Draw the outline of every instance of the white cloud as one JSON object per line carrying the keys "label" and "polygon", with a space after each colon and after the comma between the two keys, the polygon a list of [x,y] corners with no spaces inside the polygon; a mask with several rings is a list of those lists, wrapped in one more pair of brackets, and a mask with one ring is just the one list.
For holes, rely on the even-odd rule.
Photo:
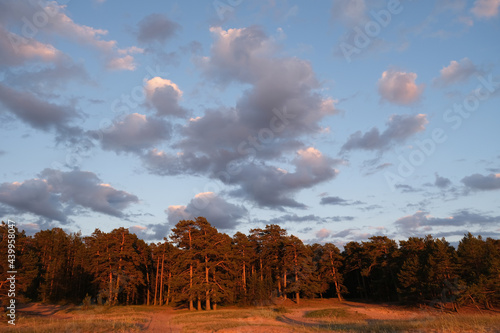
{"label": "white cloud", "polygon": [[51,169],[46,169],[41,172],[40,177],[19,182],[5,183],[0,184],[0,202],[10,206],[22,213],[28,212],[49,219],[65,223],[75,207],[82,207],[116,217],[124,217],[123,210],[133,203],[138,202],[138,198],[134,195],[114,188],[107,184],[103,184],[95,174],[91,172],[75,170],[67,172]]}
{"label": "white cloud", "polygon": [[409,105],[419,101],[424,89],[424,84],[416,85],[417,73],[409,73],[397,71],[392,69],[384,72],[378,82],[378,91],[382,98],[392,103],[402,105]]}
{"label": "white cloud", "polygon": [[476,0],[473,7],[470,11],[478,18],[483,18],[487,19],[495,17],[498,15],[500,4],[500,0]]}
{"label": "white cloud", "polygon": [[325,228],[323,228],[316,232],[316,237],[319,239],[324,239],[330,236],[331,232],[327,229]]}
{"label": "white cloud", "polygon": [[170,137],[171,128],[169,124],[163,120],[150,117],[149,118],[142,114],[134,113],[126,116],[123,120],[117,121],[109,128],[102,132],[102,147],[106,150],[112,150],[118,152],[122,151],[129,152],[139,152],[143,149],[150,148],[154,145]]}
{"label": "white cloud", "polygon": [[123,57],[116,57],[109,60],[106,66],[108,69],[113,70],[128,70],[132,71],[135,70],[136,66],[135,62],[134,64],[134,59],[131,55],[127,55]]}
{"label": "white cloud", "polygon": [[31,4],[27,1],[23,2],[20,1],[6,6],[5,10],[9,20],[14,24],[19,25],[25,24],[25,19],[35,17],[37,13],[42,12],[48,16],[46,23],[38,26],[35,29],[31,28],[30,34],[43,33],[57,35],[84,46],[88,46],[99,51],[105,62],[107,67],[111,69],[122,70],[134,70],[133,57],[129,54],[137,52],[138,48],[128,48],[122,49],[118,48],[116,40],[105,40],[104,37],[108,35],[108,31],[104,29],[100,29],[76,23],[67,13],[67,6],[59,4],[55,1],[38,2],[39,7]]}
{"label": "white cloud", "polygon": [[468,58],[464,58],[458,62],[454,60],[450,62],[448,66],[440,70],[440,77],[435,80],[435,83],[445,86],[450,85],[456,83],[463,82],[469,79],[473,74],[477,72],[476,66]]}
{"label": "white cloud", "polygon": [[45,62],[54,62],[61,59],[63,55],[61,52],[51,45],[42,43],[32,38],[26,38],[10,32],[6,30],[0,25],[0,65],[21,65],[26,61],[39,60]]}
{"label": "white cloud", "polygon": [[219,229],[234,229],[248,213],[245,207],[240,205],[236,205],[228,202],[226,200],[212,192],[197,193],[194,198],[189,202],[187,206],[179,205],[173,206],[169,206],[167,210],[169,224],[174,225],[181,220],[188,219],[193,219],[200,216],[204,217],[215,227]]}
{"label": "white cloud", "polygon": [[387,127],[381,134],[378,128],[374,127],[364,134],[360,131],[351,134],[348,140],[342,147],[342,151],[346,151],[355,149],[370,150],[383,150],[392,146],[393,144],[405,142],[409,137],[425,130],[426,126],[429,122],[425,114],[418,114],[416,115],[392,115],[387,122]]}
{"label": "white cloud", "polygon": [[187,114],[187,110],[179,105],[183,93],[177,85],[170,80],[159,77],[155,77],[145,82],[144,90],[148,104],[156,110],[158,115],[163,116],[172,116],[184,118]]}
{"label": "white cloud", "polygon": [[[405,216],[398,219],[394,222],[395,226],[402,232],[404,236],[422,236],[431,233],[434,229],[434,227],[449,227],[458,230],[457,227],[468,226],[466,227],[479,226],[484,227],[488,225],[494,225],[498,224],[500,220],[500,216],[495,216],[474,212],[464,209],[455,212],[450,216],[440,218],[432,216],[429,212],[423,211],[418,211],[412,215]],[[461,235],[461,232],[456,233]]]}
{"label": "white cloud", "polygon": [[500,173],[496,174],[490,174],[487,176],[485,176],[477,173],[472,175],[465,177],[461,180],[468,188],[475,190],[500,190]]}

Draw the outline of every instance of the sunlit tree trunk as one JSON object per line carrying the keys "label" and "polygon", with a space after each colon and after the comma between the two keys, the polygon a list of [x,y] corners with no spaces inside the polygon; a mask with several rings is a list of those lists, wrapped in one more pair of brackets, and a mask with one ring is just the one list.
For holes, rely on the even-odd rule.
{"label": "sunlit tree trunk", "polygon": [[247,293],[246,282],[246,266],[244,261],[243,260],[242,269],[242,280],[244,292],[245,294]]}
{"label": "sunlit tree trunk", "polygon": [[163,283],[164,265],[164,258],[165,254],[163,252],[162,259],[161,276],[160,282],[161,280],[160,287],[159,304],[161,307],[163,304]]}
{"label": "sunlit tree trunk", "polygon": [[339,301],[343,301],[343,299],[341,295],[340,284],[339,284],[337,272],[335,268],[333,257],[333,254],[330,250],[329,254],[330,258],[330,262],[332,269],[332,273],[336,290],[336,291]]}
{"label": "sunlit tree trunk", "polygon": [[155,285],[155,289],[154,304],[156,307],[157,303],[157,295],[158,285],[159,269],[159,257],[158,255],[157,262],[156,279]]}
{"label": "sunlit tree trunk", "polygon": [[287,284],[287,273],[286,269],[284,269],[283,280],[284,296],[285,301],[287,298],[286,290]]}
{"label": "sunlit tree trunk", "polygon": [[208,257],[209,256],[205,255],[205,277],[206,287],[205,294],[206,300],[206,309],[208,312],[211,308],[210,304],[209,285],[209,272],[208,261]]}
{"label": "sunlit tree trunk", "polygon": [[193,300],[191,290],[192,292],[193,282],[193,266],[194,265],[190,264],[190,284],[189,301],[189,310],[194,310]]}

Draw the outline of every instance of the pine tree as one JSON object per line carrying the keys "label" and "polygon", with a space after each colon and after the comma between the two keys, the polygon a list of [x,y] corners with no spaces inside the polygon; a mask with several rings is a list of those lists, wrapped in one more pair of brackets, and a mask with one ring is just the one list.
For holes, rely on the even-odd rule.
{"label": "pine tree", "polygon": [[295,294],[295,300],[298,305],[300,302],[300,294],[302,293],[310,296],[314,295],[314,266],[312,260],[312,253],[306,248],[301,240],[295,236],[291,235],[284,241],[285,247],[285,257],[290,260],[290,270],[293,278],[287,286],[287,292],[291,292]]}
{"label": "pine tree", "polygon": [[422,302],[425,300],[424,295],[424,291],[425,287],[424,282],[424,272],[423,274],[425,257],[425,243],[423,238],[410,237],[407,241],[400,241],[400,247],[402,262],[398,275],[398,291],[404,300],[411,302]]}
{"label": "pine tree", "polygon": [[367,260],[366,265],[361,269],[361,274],[369,279],[369,283],[373,298],[379,300],[392,300],[397,297],[397,284],[396,276],[398,269],[397,265],[399,254],[398,248],[396,242],[385,236],[374,236],[369,238],[370,242],[362,242],[363,249],[362,254],[364,260]]}
{"label": "pine tree", "polygon": [[247,287],[248,289],[247,283],[250,272],[251,262],[255,255],[254,249],[251,242],[247,236],[241,232],[237,232],[233,237],[232,243],[234,255],[234,260],[237,261],[237,264],[240,268],[237,269],[239,277],[241,278],[240,282],[235,284],[239,288],[235,290],[235,294],[240,296],[237,298],[243,299],[244,303],[248,301],[247,296]]}
{"label": "pine tree", "polygon": [[339,250],[335,245],[330,243],[327,243],[319,248],[320,255],[318,264],[319,264],[318,270],[321,277],[326,281],[330,283],[333,283],[337,297],[339,301],[343,301],[342,294],[346,292],[346,288],[343,284],[343,277],[339,270],[343,264],[343,258]]}

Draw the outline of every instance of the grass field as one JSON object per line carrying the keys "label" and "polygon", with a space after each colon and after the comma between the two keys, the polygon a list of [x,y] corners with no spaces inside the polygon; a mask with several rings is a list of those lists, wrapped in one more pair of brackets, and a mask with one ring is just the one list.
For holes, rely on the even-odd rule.
{"label": "grass field", "polygon": [[176,310],[165,307],[129,306],[104,307],[93,306],[87,309],[77,306],[61,306],[32,304],[21,311],[14,328],[3,326],[0,331],[11,332],[187,332],[261,332],[265,333],[300,332],[453,332],[500,332],[500,312],[492,311],[477,312],[472,309],[463,309],[459,314],[427,309],[423,310],[392,305],[379,305],[349,302],[341,303],[331,300],[304,301],[299,307],[290,301],[277,305],[243,308],[222,308],[216,311],[198,311]]}

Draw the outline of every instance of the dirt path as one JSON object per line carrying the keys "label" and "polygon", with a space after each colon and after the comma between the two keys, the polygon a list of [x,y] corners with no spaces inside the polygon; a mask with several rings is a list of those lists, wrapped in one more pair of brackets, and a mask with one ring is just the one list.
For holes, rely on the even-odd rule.
{"label": "dirt path", "polygon": [[175,313],[169,309],[167,310],[153,313],[151,320],[147,327],[145,328],[145,332],[154,332],[158,333],[162,332],[169,333],[181,333],[181,326],[173,325],[171,321]]}
{"label": "dirt path", "polygon": [[52,305],[48,305],[36,303],[28,303],[30,304],[21,305],[17,311],[24,314],[32,316],[50,317],[56,319],[68,319],[72,316],[59,313],[59,311],[71,308],[75,306],[66,305],[68,306]]}

